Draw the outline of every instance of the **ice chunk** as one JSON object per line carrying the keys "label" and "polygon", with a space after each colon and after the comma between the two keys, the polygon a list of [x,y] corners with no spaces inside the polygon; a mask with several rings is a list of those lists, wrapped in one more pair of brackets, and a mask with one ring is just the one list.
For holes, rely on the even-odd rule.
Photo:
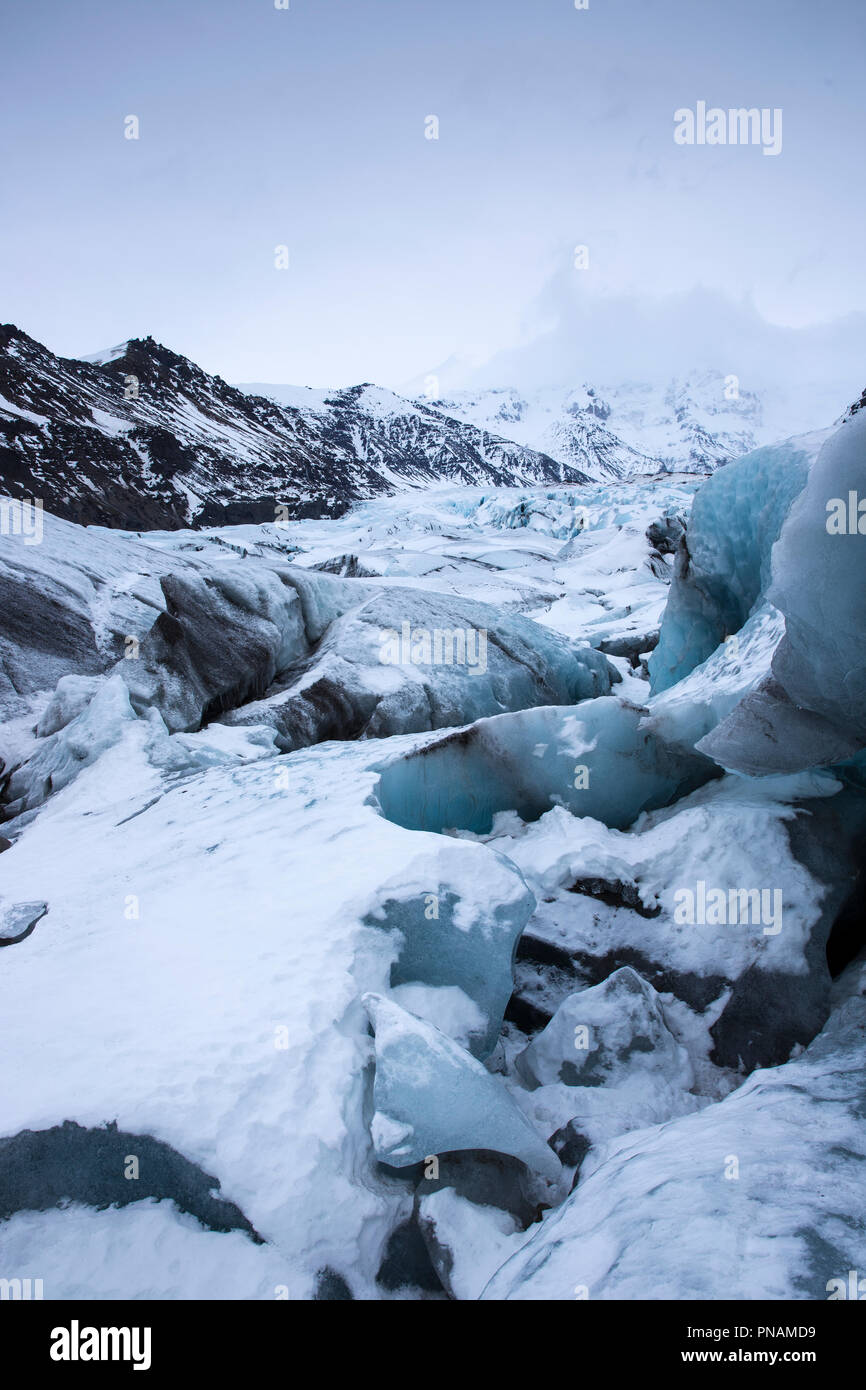
{"label": "ice chunk", "polygon": [[691,1091],[695,1078],[688,1052],[673,1035],[657,992],[630,967],[625,965],[596,986],[569,995],[558,1008],[552,1020],[515,1061],[516,1074],[532,1088],[528,1096],[515,1095],[538,1129],[552,1133],[549,1141],[565,1165],[579,1167],[587,1150],[619,1135],[690,1112],[703,1104]]}
{"label": "ice chunk", "polygon": [[43,902],[24,902],[6,903],[0,900],[0,948],[18,943],[28,937],[48,910],[47,904]]}
{"label": "ice chunk", "polygon": [[102,680],[99,676],[86,676],[71,674],[60,678],[54,693],[40,716],[36,730],[37,735],[41,738],[49,736],[64,728],[82,713],[99,688]]}
{"label": "ice chunk", "polygon": [[363,999],[376,1034],[375,1114],[370,1128],[379,1159],[395,1167],[408,1167],[430,1156],[464,1150],[486,1150],[512,1155],[555,1183],[562,1171],[554,1154],[512,1102],[500,1080],[486,1071],[480,1063],[432,1025],[410,1014],[394,1002],[370,992]]}
{"label": "ice chunk", "polygon": [[[92,764],[121,738],[124,725],[134,722],[137,717],[131,707],[126,686],[120,676],[115,674],[101,682],[95,694],[77,716],[41,741],[33,756],[11,776],[7,789],[7,816],[11,818],[40,804],[50,794],[58,791],[75,779],[84,767]],[[61,716],[57,705],[54,722]]]}
{"label": "ice chunk", "polygon": [[[139,720],[130,703],[127,686],[117,670],[108,677],[88,678],[69,676],[61,679],[57,695],[49,704],[39,728],[56,729],[37,742],[35,751],[8,779],[6,815],[10,820],[41,805],[47,798],[70,784],[85,768],[93,765],[107,750],[120,743],[132,725],[140,726],[143,745],[153,766],[168,771],[179,772],[221,764],[253,761],[277,754],[274,731],[265,725],[233,730],[214,723],[195,734],[178,734],[171,737],[161,716],[155,708],[146,709],[144,718]],[[90,694],[91,681],[95,681],[95,693]]]}
{"label": "ice chunk", "polygon": [[613,1086],[640,1073],[647,1085],[655,1074],[686,1089],[694,1082],[688,1054],[670,1033],[657,992],[630,967],[622,967],[597,986],[569,996],[558,1009],[552,1020],[517,1059],[517,1070],[524,1079],[536,1086],[559,1082],[580,1087]]}
{"label": "ice chunk", "polygon": [[815,712],[849,732],[861,746],[866,742],[866,412],[857,412],[828,440],[811,470],[806,486],[791,512],[773,554],[773,582],[768,595],[785,616],[786,634],[774,658],[773,671],[795,705]]}
{"label": "ice chunk", "polygon": [[300,602],[294,588],[266,567],[243,571],[237,567],[221,569],[206,577],[180,573],[168,574],[161,580],[167,606],[143,641],[137,659],[120,661],[118,669],[129,688],[132,705],[139,712],[156,707],[171,732],[198,730],[202,721],[263,693],[278,672],[300,658],[308,649]]}
{"label": "ice chunk", "polygon": [[457,990],[474,1003],[481,1016],[471,1027],[468,1043],[472,1051],[484,1057],[494,1048],[513,986],[512,963],[518,940],[536,904],[517,867],[489,848],[456,840],[437,841],[429,836],[433,849],[415,854],[398,876],[383,882],[364,918],[365,922],[396,933],[400,943],[391,974],[391,985]]}
{"label": "ice chunk", "polygon": [[782,685],[771,674],[743,699],[720,724],[699,740],[696,746],[726,769],[754,777],[791,773],[813,767],[827,767],[847,761],[861,746],[858,737],[814,712],[795,705]]}
{"label": "ice chunk", "polygon": [[761,603],[740,630],[718,646],[708,658],[681,680],[648,701],[650,713],[642,727],[667,743],[691,750],[733,711],[740,701],[760,684],[770,671],[773,654],[784,633],[784,618],[772,604]]}

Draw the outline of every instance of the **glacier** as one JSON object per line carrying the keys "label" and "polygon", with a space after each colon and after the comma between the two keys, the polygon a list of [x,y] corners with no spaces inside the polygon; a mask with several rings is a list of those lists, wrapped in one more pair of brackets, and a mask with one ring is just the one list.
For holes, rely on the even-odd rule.
{"label": "glacier", "polygon": [[[866,986],[863,590],[858,498],[866,495],[866,413],[854,410],[834,429],[761,447],[700,480],[674,473],[575,485],[453,486],[357,500],[343,515],[136,532],[81,525],[46,512],[40,545],[0,533],[0,1036],[8,1056],[0,1122],[0,1253],[5,1267],[40,1267],[47,1298],[261,1299],[826,1299],[834,1280],[866,1261],[862,1181]],[[358,408],[390,411],[368,393]]]}

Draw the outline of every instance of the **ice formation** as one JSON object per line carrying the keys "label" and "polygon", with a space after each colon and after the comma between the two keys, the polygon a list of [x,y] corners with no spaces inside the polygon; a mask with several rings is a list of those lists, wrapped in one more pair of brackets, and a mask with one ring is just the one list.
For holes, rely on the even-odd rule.
{"label": "ice formation", "polygon": [[823,446],[785,522],[772,553],[772,572],[766,595],[785,617],[785,632],[773,657],[771,675],[700,746],[724,765],[754,776],[846,761],[866,746],[866,663],[863,619],[866,584],[860,548],[866,532],[866,507],[860,510],[860,496],[866,497],[866,417],[862,411],[847,419]]}
{"label": "ice formation", "polygon": [[376,1076],[373,1096],[375,1111],[370,1125],[375,1150],[380,1160],[401,1168],[433,1156],[463,1150],[489,1150],[511,1155],[556,1183],[561,1171],[555,1155],[511,1100],[501,1081],[433,1025],[413,1016],[392,1001],[373,993],[363,998],[376,1034]]}
{"label": "ice formation", "polygon": [[[362,920],[394,934],[397,944],[391,975],[391,984],[404,988],[426,986],[430,991],[456,990],[476,1007],[477,1014],[468,1039],[470,1049],[486,1057],[494,1048],[513,986],[512,965],[516,945],[537,903],[516,866],[486,847],[429,836],[430,850],[424,854],[420,840],[417,853],[395,878],[383,881]],[[482,899],[474,889],[479,880],[485,882],[485,895]],[[420,1006],[428,1017],[424,1001]]]}
{"label": "ice formation", "polygon": [[516,809],[524,819],[535,819],[553,805],[563,805],[578,816],[593,817],[615,827],[627,827],[645,810],[667,804],[718,773],[709,760],[666,743],[643,728],[649,709],[615,697],[589,700],[577,707],[547,707],[477,721],[471,728],[446,735],[405,756],[383,764],[378,796],[385,816],[408,828],[436,830],[457,828],[486,833],[496,812]]}
{"label": "ice formation", "polygon": [[483,1291],[483,1299],[677,1299],[827,1299],[832,1281],[865,1264],[864,1190],[860,1173],[866,1154],[862,1122],[864,1041],[866,1037],[866,1009],[860,1000],[845,1006],[801,1058],[771,1071],[760,1071],[728,1098],[691,1116],[616,1141],[600,1155],[569,1198],[501,1266]]}
{"label": "ice formation", "polygon": [[627,1076],[659,1072],[688,1090],[693,1080],[688,1056],[670,1032],[655,990],[630,967],[622,967],[596,987],[569,996],[558,1009],[550,1023],[517,1058],[517,1071],[530,1085],[537,1086],[558,1082],[581,1087],[612,1086]]}
{"label": "ice formation", "polygon": [[765,595],[770,582],[772,549],[792,504],[804,486],[810,467],[826,435],[819,434],[754,451],[714,474],[697,493],[689,518],[687,535],[678,549],[676,574],[665,613],[660,640],[650,660],[649,669],[653,694],[670,688],[711,655],[725,638],[738,633]]}
{"label": "ice formation", "polygon": [[[505,615],[485,604],[403,588],[363,599],[328,626],[309,661],[298,663],[275,690],[224,717],[228,723],[272,723],[282,751],[336,737],[378,737],[460,725],[506,710],[549,704],[567,704],[607,693],[622,678],[601,654],[587,645],[580,647],[519,615]],[[286,572],[286,582],[294,583],[293,573]]]}

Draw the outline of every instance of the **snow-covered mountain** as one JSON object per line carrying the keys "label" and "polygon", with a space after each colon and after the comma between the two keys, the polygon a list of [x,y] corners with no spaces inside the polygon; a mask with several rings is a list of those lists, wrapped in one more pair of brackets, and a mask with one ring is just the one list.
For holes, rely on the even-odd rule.
{"label": "snow-covered mountain", "polygon": [[273,520],[281,503],[284,516],[335,516],[360,500],[401,490],[445,484],[504,486],[586,481],[582,472],[498,435],[372,386],[360,385],[332,393],[296,391],[296,399],[283,405],[228,385],[150,338],[132,340],[85,360],[59,358],[13,325],[0,328],[0,488],[13,497],[39,497],[48,511],[71,520],[134,529]]}
{"label": "snow-covered mountain", "polygon": [[[460,420],[485,434],[510,440],[596,482],[626,481],[663,474],[686,472],[706,476],[719,467],[780,436],[778,401],[767,405],[761,392],[742,390],[734,379],[705,369],[676,377],[662,384],[635,380],[607,386],[549,387],[523,390],[513,387],[455,390],[441,396],[419,395],[413,402],[418,409],[438,411],[447,421]],[[241,389],[268,397],[289,408],[317,411],[324,408],[330,393],[298,386],[246,383]],[[389,413],[402,398],[378,391]]]}
{"label": "snow-covered mountain", "polygon": [[[413,400],[416,408],[436,411],[449,420],[458,420],[539,453],[596,482],[624,481],[666,473],[687,472],[704,475],[760,445],[779,437],[780,430],[767,422],[761,397],[714,371],[697,371],[660,385],[638,380],[610,386],[549,387],[523,390],[512,387],[455,390],[441,396],[419,395]],[[330,393],[295,386],[258,383],[243,385],[241,389],[271,398],[287,407],[320,410]],[[403,400],[383,391],[379,394],[389,401]]]}
{"label": "snow-covered mountain", "polygon": [[749,299],[735,302],[719,292],[699,287],[674,295],[614,295],[586,293],[580,276],[558,271],[526,316],[519,340],[499,350],[456,354],[397,386],[405,394],[585,470],[596,480],[624,478],[668,468],[706,473],[756,447],[831,426],[861,388],[866,353],[866,315],[854,313],[836,321],[793,328],[769,322]]}
{"label": "snow-covered mountain", "polygon": [[73,521],[136,529],[262,522],[281,517],[339,516],[350,506],[374,496],[445,485],[503,487],[621,481],[673,472],[708,473],[767,439],[761,402],[753,392],[731,393],[725,378],[707,371],[673,381],[664,389],[634,382],[605,389],[587,386],[522,393],[513,389],[456,392],[446,399],[412,401],[370,383],[333,391],[265,384],[232,386],[151,339],[134,339],[84,359],[62,359],[9,324],[0,329],[0,487],[13,497],[39,497],[48,510]]}
{"label": "snow-covered mountain", "polygon": [[635,381],[606,386],[582,385],[575,388],[548,388],[524,391],[513,388],[456,391],[426,402],[442,412],[541,451],[565,465],[579,468],[595,480],[625,480],[666,471],[706,474],[778,436],[765,422],[761,398],[719,373],[704,371],[672,379],[664,385]]}

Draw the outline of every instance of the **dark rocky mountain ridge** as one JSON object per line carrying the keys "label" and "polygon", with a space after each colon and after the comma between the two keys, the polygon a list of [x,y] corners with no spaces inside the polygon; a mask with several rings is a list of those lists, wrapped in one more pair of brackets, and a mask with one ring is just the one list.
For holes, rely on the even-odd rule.
{"label": "dark rocky mountain ridge", "polygon": [[46,510],[73,522],[136,530],[178,528],[340,515],[352,504],[377,495],[442,483],[491,486],[587,482],[586,474],[531,449],[366,384],[335,392],[321,406],[296,408],[241,391],[150,338],[130,340],[106,359],[90,361],[57,357],[14,325],[0,326],[0,490],[17,499],[39,498]]}

